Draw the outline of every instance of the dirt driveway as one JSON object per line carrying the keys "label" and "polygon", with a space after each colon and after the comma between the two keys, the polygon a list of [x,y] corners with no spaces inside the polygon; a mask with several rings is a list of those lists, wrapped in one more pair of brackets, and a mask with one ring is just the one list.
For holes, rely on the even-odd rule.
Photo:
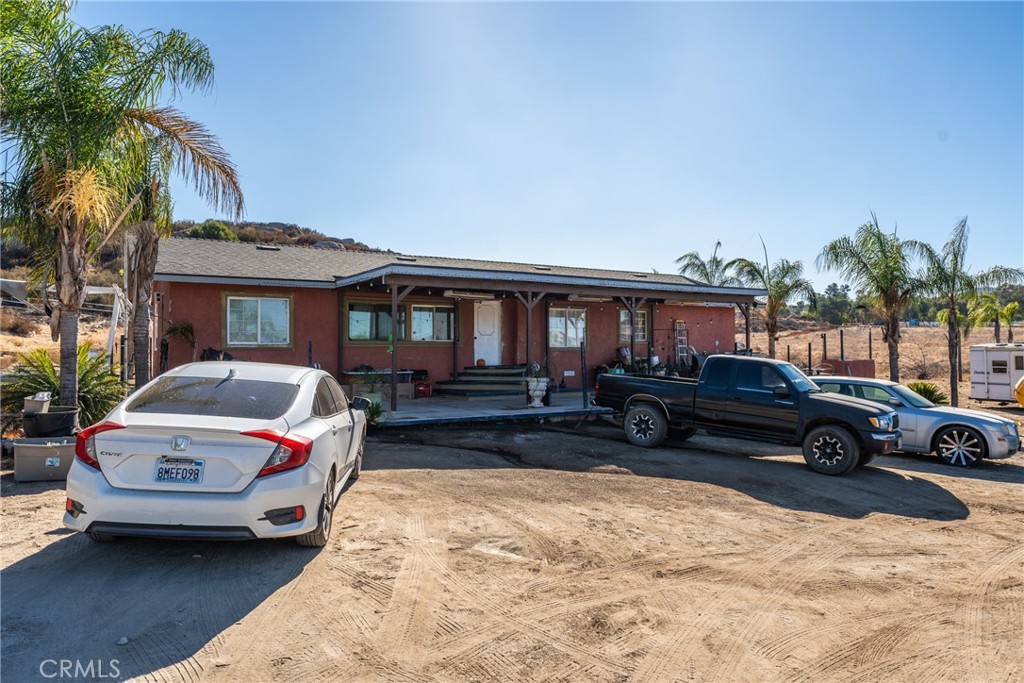
{"label": "dirt driveway", "polygon": [[367,472],[345,494],[329,548],[321,552],[284,542],[224,543],[125,541],[99,545],[60,528],[63,491],[56,485],[3,483],[3,681],[55,680],[61,659],[88,665],[97,680],[178,681],[823,681],[1014,681],[1022,678],[1024,455],[969,471],[952,470],[927,457],[886,457],[844,479],[810,473],[795,451],[702,437],[650,451],[630,447],[610,425],[588,422],[578,428],[525,426],[486,431],[453,428],[385,433],[367,446]]}

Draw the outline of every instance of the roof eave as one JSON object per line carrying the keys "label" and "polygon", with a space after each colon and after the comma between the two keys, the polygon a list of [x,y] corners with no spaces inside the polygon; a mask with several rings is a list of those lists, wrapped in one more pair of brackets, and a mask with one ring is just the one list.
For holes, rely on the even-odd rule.
{"label": "roof eave", "polygon": [[558,285],[573,287],[598,287],[614,289],[627,289],[640,291],[655,290],[660,292],[686,294],[712,294],[722,296],[734,296],[742,298],[752,298],[765,295],[767,290],[750,288],[720,287],[698,284],[689,285],[668,283],[663,281],[631,280],[608,278],[595,278],[555,274],[543,275],[510,271],[464,269],[427,266],[411,266],[391,264],[353,275],[335,278],[336,287],[345,287],[391,276],[447,277],[466,280],[487,280],[529,284]]}

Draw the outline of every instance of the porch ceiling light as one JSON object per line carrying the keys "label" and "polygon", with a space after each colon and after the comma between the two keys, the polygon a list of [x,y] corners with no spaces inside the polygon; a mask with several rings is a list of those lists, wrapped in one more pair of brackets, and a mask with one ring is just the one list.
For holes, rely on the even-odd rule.
{"label": "porch ceiling light", "polygon": [[495,297],[493,293],[483,292],[477,292],[457,290],[445,290],[443,294],[445,297],[452,298],[487,300],[493,300]]}

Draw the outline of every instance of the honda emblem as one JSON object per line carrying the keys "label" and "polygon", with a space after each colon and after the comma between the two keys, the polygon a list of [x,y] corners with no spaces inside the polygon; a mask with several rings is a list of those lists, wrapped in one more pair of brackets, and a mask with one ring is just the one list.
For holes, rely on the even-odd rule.
{"label": "honda emblem", "polygon": [[186,436],[174,436],[172,439],[171,448],[175,451],[183,451],[187,450],[190,444],[190,437]]}

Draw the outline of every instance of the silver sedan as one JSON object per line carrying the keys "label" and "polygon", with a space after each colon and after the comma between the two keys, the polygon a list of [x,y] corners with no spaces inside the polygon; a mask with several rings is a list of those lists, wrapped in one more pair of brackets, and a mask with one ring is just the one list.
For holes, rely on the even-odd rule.
{"label": "silver sedan", "polygon": [[903,438],[902,450],[908,452],[935,453],[945,464],[962,467],[979,465],[984,458],[995,459],[1008,458],[1020,449],[1020,439],[1015,422],[987,412],[936,405],[903,385],[884,380],[850,377],[819,377],[814,381],[823,391],[861,398],[894,407],[899,415]]}

